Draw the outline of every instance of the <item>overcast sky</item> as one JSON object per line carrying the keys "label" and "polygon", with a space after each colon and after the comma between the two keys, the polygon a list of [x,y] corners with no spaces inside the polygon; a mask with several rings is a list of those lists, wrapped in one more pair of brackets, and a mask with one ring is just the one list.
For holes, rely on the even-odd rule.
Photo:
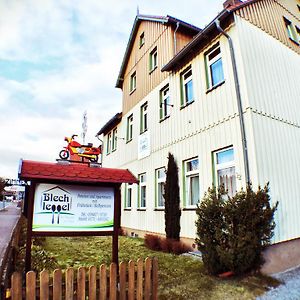
{"label": "overcast sky", "polygon": [[99,129],[116,113],[121,111],[121,90],[114,88],[138,6],[140,14],[163,15],[170,15],[202,28],[211,21],[222,8],[223,0],[166,0],[162,1],[154,0],[45,0],[0,0],[0,131],[1,135],[0,148],[0,177],[17,178],[19,162],[20,158],[40,161],[55,162],[59,152],[65,144],[64,137],[77,133],[80,137],[83,112],[87,110],[88,124],[86,142],[99,143],[95,136]]}

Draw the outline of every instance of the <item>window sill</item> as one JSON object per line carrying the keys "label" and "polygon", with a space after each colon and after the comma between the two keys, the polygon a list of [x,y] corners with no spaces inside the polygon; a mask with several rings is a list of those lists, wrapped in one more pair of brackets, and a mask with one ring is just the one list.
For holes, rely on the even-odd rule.
{"label": "window sill", "polygon": [[154,68],[149,71],[149,75],[151,75],[157,68],[157,66],[154,67]]}
{"label": "window sill", "polygon": [[146,208],[137,208],[137,211],[146,211]]}
{"label": "window sill", "polygon": [[116,151],[118,149],[114,149],[113,148],[112,153]]}
{"label": "window sill", "polygon": [[192,102],[193,104],[195,100],[193,100],[191,101],[187,103],[186,103],[180,107],[180,109],[184,109],[186,107],[192,104]]}
{"label": "window sill", "polygon": [[131,211],[133,209],[130,207],[122,209],[125,211]]}
{"label": "window sill", "polygon": [[190,207],[185,207],[181,210],[186,211],[194,211],[198,208],[196,206],[192,206]]}
{"label": "window sill", "polygon": [[144,131],[140,132],[140,136],[141,135],[149,130],[147,129],[149,128],[145,129]]}
{"label": "window sill", "polygon": [[133,90],[129,92],[129,95],[133,94],[136,90],[136,88],[133,89]]}
{"label": "window sill", "polygon": [[163,211],[166,209],[163,207],[158,207],[153,210],[155,211]]}
{"label": "window sill", "polygon": [[170,115],[168,115],[163,118],[159,120],[159,124],[160,123],[164,121],[170,117]]}
{"label": "window sill", "polygon": [[225,80],[223,80],[223,81],[208,89],[207,88],[206,94],[207,94],[217,88],[225,83]]}
{"label": "window sill", "polygon": [[133,139],[132,138],[128,140],[127,139],[126,144],[132,141]]}

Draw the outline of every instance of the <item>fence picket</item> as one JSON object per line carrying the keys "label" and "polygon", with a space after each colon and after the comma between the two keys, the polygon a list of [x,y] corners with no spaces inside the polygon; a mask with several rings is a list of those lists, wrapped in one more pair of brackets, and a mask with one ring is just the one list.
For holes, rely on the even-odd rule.
{"label": "fence picket", "polygon": [[121,262],[119,266],[119,272],[120,286],[120,290],[119,299],[122,300],[126,300],[126,264],[125,262]]}
{"label": "fence picket", "polygon": [[155,258],[153,258],[152,267],[152,298],[153,300],[157,300],[158,298],[158,260],[155,256]]}
{"label": "fence picket", "polygon": [[14,272],[11,279],[11,299],[14,300],[22,300],[22,278],[20,273]]}
{"label": "fence picket", "polygon": [[36,273],[32,271],[28,271],[26,275],[26,300],[36,300]]}
{"label": "fence picket", "polygon": [[74,272],[73,268],[69,268],[66,270],[65,279],[65,286],[66,290],[65,297],[66,300],[73,300],[74,290]]}
{"label": "fence picket", "polygon": [[53,273],[53,300],[62,300],[62,271],[59,269],[55,269]]}
{"label": "fence picket", "polygon": [[128,264],[128,300],[134,300],[135,298],[135,262],[130,260]]}
{"label": "fence picket", "polygon": [[85,267],[80,267],[79,269],[78,267],[77,278],[77,300],[85,300],[85,288],[86,272]]}
{"label": "fence picket", "polygon": [[91,266],[89,269],[89,300],[96,300],[96,284],[97,268],[95,266]]}
{"label": "fence picket", "polygon": [[100,267],[100,280],[99,278],[100,284],[100,289],[99,300],[106,300],[107,298],[107,278],[106,265],[102,264]]}
{"label": "fence picket", "polygon": [[143,300],[143,270],[144,265],[143,258],[142,260],[141,258],[137,260],[137,300]]}
{"label": "fence picket", "polygon": [[151,298],[151,288],[152,270],[152,259],[148,257],[147,257],[145,261],[145,300],[150,300]]}
{"label": "fence picket", "polygon": [[49,275],[48,271],[44,270],[40,273],[40,300],[49,300]]}
{"label": "fence picket", "polygon": [[117,265],[115,263],[111,263],[110,266],[110,274],[109,278],[110,280],[110,284],[109,299],[112,300],[116,300],[117,298]]}

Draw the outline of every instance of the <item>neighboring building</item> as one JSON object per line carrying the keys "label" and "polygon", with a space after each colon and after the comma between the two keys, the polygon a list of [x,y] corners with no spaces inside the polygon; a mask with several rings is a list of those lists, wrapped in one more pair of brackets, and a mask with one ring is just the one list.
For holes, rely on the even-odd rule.
{"label": "neighboring building", "polygon": [[123,109],[98,132],[104,135],[103,167],[129,168],[139,179],[140,185],[124,185],[122,192],[123,205],[122,226],[130,234],[142,235],[147,232],[164,233],[164,200],[162,196],[168,152],[174,155],[178,163],[179,171],[182,213],[181,218],[181,236],[192,241],[195,237],[196,206],[209,186],[224,183],[231,194],[245,186],[250,179],[254,187],[270,182],[272,202],[280,201],[276,216],[275,243],[296,239],[300,238],[300,174],[300,161],[299,157],[300,139],[300,0],[254,0],[243,1],[233,0],[224,2],[224,10],[202,30],[172,17],[137,16],[130,37],[116,86],[123,90]]}

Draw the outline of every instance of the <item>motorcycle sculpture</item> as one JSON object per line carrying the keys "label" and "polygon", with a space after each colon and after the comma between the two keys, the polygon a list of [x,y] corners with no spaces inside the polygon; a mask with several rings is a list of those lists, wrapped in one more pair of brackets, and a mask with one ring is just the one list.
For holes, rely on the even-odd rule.
{"label": "motorcycle sculpture", "polygon": [[68,144],[64,149],[60,151],[59,156],[61,159],[66,160],[72,155],[76,155],[82,158],[83,161],[85,157],[86,158],[88,159],[92,162],[97,162],[98,160],[99,155],[101,152],[101,145],[98,147],[93,147],[93,143],[88,143],[88,145],[82,145],[73,139],[78,136],[76,135],[72,135],[72,137],[65,137],[65,140]]}

